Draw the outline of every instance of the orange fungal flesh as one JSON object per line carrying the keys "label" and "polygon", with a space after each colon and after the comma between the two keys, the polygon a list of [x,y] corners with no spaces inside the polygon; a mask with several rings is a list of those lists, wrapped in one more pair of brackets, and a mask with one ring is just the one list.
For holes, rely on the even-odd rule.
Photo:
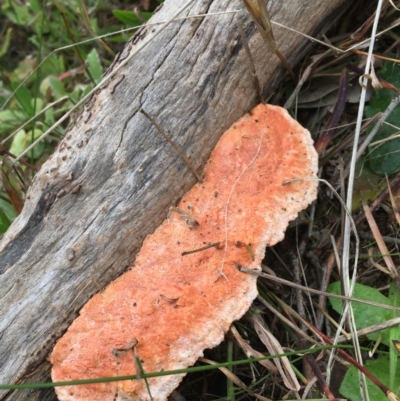
{"label": "orange fungal flesh", "polygon": [[[157,230],[146,238],[132,268],[91,299],[82,309],[79,316],[56,345],[51,356],[53,381],[60,381],[137,374],[134,355],[138,357],[145,373],[185,368],[193,364],[203,354],[203,350],[218,345],[234,320],[239,319],[249,308],[257,293],[255,276],[238,272],[237,265],[259,270],[266,248],[282,239],[289,221],[315,199],[317,191],[317,157],[309,133],[290,117],[284,109],[269,105],[259,105],[222,135],[207,164],[203,183],[194,186]],[[55,388],[60,401],[94,401],[151,400],[144,379],[138,380]],[[154,401],[166,400],[182,379],[183,374],[147,379]],[[216,242],[221,244],[198,252],[182,256],[183,252],[194,250]],[[137,341],[133,350],[117,351],[127,347]],[[283,186],[284,181],[296,178],[307,178],[288,183]],[[254,256],[249,251],[247,245],[251,246]]]}

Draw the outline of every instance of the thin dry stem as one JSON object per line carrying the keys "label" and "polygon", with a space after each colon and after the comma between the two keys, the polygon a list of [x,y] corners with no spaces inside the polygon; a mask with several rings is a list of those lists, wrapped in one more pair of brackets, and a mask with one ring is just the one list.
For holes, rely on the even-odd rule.
{"label": "thin dry stem", "polygon": [[364,199],[362,199],[363,209],[365,213],[367,221],[373,234],[380,251],[392,278],[396,278],[398,274],[397,273],[396,267],[383,239],[375,220],[368,205]]}
{"label": "thin dry stem", "polygon": [[156,128],[159,132],[164,138],[174,149],[182,159],[187,165],[195,176],[199,182],[202,182],[202,178],[198,172],[196,170],[190,161],[187,157],[182,151],[167,134],[161,126],[145,111],[141,108],[140,111]]}

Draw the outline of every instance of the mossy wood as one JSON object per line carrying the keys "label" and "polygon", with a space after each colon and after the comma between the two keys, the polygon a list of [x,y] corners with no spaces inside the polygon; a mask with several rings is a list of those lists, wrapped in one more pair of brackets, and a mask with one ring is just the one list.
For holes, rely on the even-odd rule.
{"label": "mossy wood", "polygon": [[[265,96],[269,97],[285,74],[277,56],[270,54],[240,0],[195,0],[183,14],[192,15],[232,10],[244,10],[240,13],[182,20],[172,23],[87,102],[56,151],[36,175],[29,191],[24,209],[0,243],[0,338],[0,384],[49,381],[49,365],[45,359],[55,343],[87,300],[130,266],[145,237],[165,219],[169,207],[175,205],[197,180],[179,155],[140,111],[141,107],[160,124],[200,173],[221,134],[235,121],[257,103],[251,68],[237,26],[237,17],[242,20]],[[271,1],[269,7],[271,19],[310,35],[318,35],[326,31],[351,3],[341,0],[304,1],[294,0],[289,2]],[[274,26],[274,34],[279,48],[293,67],[311,43],[301,36]],[[53,390],[0,391],[0,400],[48,401],[57,399]],[[152,26],[141,30],[126,46],[115,66],[139,45],[150,40],[161,26]],[[168,20],[187,0],[167,0],[153,18],[152,22]]]}

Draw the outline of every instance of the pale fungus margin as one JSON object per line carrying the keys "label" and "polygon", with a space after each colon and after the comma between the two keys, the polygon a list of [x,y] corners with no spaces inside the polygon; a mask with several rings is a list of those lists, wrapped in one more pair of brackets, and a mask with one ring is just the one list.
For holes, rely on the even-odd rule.
{"label": "pale fungus margin", "polygon": [[[259,270],[267,246],[273,245],[282,239],[288,224],[317,197],[317,155],[309,132],[290,117],[286,110],[276,106],[259,105],[235,123],[221,137],[206,166],[203,182],[195,185],[157,230],[146,238],[131,270],[119,277],[87,303],[66,333],[57,343],[51,355],[53,381],[61,381],[136,374],[135,355],[145,372],[168,371],[192,366],[205,350],[218,345],[234,320],[240,319],[249,308],[257,294],[256,277],[239,271],[237,265]],[[145,380],[115,382],[55,388],[60,401],[94,401],[151,400]],[[166,400],[182,379],[183,374],[146,379],[153,399],[157,401]],[[286,180],[297,179],[285,185]]]}

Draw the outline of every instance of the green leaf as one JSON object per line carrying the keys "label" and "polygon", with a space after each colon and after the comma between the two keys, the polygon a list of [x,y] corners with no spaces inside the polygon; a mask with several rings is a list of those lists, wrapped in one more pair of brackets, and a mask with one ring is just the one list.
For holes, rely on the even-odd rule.
{"label": "green leaf", "polygon": [[43,4],[36,0],[30,0],[29,4],[33,12],[34,10],[37,13],[41,13],[43,10]]}
{"label": "green leaf", "polygon": [[[42,141],[37,144],[34,147],[30,153],[29,151],[29,155],[33,155],[31,156],[36,160],[40,158],[44,152],[45,148],[45,145],[43,141]],[[37,139],[42,136],[43,132],[41,129],[36,128],[33,134],[30,130],[27,134],[27,145],[29,146]]]}
{"label": "green leaf", "polygon": [[20,111],[8,110],[2,110],[4,111],[0,111],[0,135],[7,134],[7,135],[11,133],[14,129],[16,129],[21,125],[21,121],[25,121],[26,117],[26,115]]}
{"label": "green leaf", "polygon": [[9,150],[11,153],[17,156],[21,154],[26,148],[27,147],[26,142],[26,133],[23,129],[19,131],[18,132],[14,137]]}
{"label": "green leaf", "polygon": [[53,125],[55,121],[54,110],[55,109],[51,108],[45,111],[45,119],[44,121],[47,126],[49,126]]}
{"label": "green leaf", "polygon": [[12,27],[9,27],[6,32],[6,34],[4,40],[0,41],[2,42],[0,46],[0,57],[3,57],[7,52],[11,42]]}
{"label": "green leaf", "polygon": [[16,217],[16,214],[14,209],[12,205],[8,202],[2,199],[0,199],[0,209],[5,213],[7,217],[10,221]]}
{"label": "green leaf", "polygon": [[8,109],[0,111],[0,119],[1,123],[10,122],[8,123],[19,122],[20,124],[21,120],[26,116],[21,112],[17,112],[13,110],[6,110]]}
{"label": "green leaf", "polygon": [[[357,302],[352,302],[356,325],[358,330],[362,329],[366,327],[381,323],[391,318],[391,311],[389,310]],[[391,301],[377,290],[368,286],[356,283],[354,288],[353,297],[361,299],[380,303],[390,305]],[[334,310],[340,314],[342,314],[343,310],[342,300],[332,298],[328,298]],[[328,293],[341,294],[341,287],[340,282],[334,282],[328,286]],[[382,343],[389,346],[389,333],[387,329],[382,332]],[[379,332],[366,335],[371,340],[377,340],[380,334]]]}
{"label": "green leaf", "polygon": [[65,64],[63,59],[62,56],[56,55],[57,54],[53,54],[44,61],[40,68],[40,71],[36,71],[40,73],[40,80],[42,80],[50,75],[56,76],[63,74],[65,71]]}
{"label": "green leaf", "polygon": [[14,1],[13,1],[8,0],[4,2],[2,6],[2,10],[7,18],[8,19],[14,23],[18,25],[26,25],[28,20],[29,14],[29,8],[25,4],[20,6]]}
{"label": "green leaf", "polygon": [[100,82],[101,81],[102,73],[102,66],[100,60],[99,55],[96,49],[92,49],[90,53],[87,55],[86,60],[89,64],[88,70],[95,81],[96,84]]}
{"label": "green leaf", "polygon": [[47,77],[49,84],[50,88],[51,86],[53,98],[57,100],[58,99],[62,98],[66,93],[65,89],[62,82],[56,77],[53,75],[51,75]]}
{"label": "green leaf", "polygon": [[40,87],[41,92],[45,95],[47,91],[48,88],[51,88],[52,94],[54,99],[56,100],[61,98],[66,95],[66,91],[64,87],[63,82],[53,75],[51,75],[46,78],[43,81]]}
{"label": "green leaf", "polygon": [[[123,23],[130,26],[137,26],[142,25],[143,22],[131,11],[123,10],[112,10],[113,15],[119,20]],[[140,15],[143,16],[143,19],[147,20],[146,15],[149,14],[151,18],[151,13],[148,13],[141,12]]]}
{"label": "green leaf", "polygon": [[11,224],[11,222],[8,218],[5,212],[0,208],[0,235],[4,234],[7,230]]}
{"label": "green leaf", "polygon": [[141,14],[140,15],[147,21],[152,17],[152,12],[147,12],[143,11],[139,13]]}
{"label": "green leaf", "polygon": [[[389,350],[390,368],[390,387],[394,389],[394,385],[396,374],[400,370],[398,365],[400,361],[398,352],[392,344],[392,341],[395,340],[400,341],[400,329],[399,325],[394,325],[389,330],[390,352]],[[389,298],[393,306],[400,307],[400,291],[395,280],[392,280],[389,291]],[[400,315],[395,311],[391,311],[391,317],[395,318]]]}
{"label": "green leaf", "polygon": [[90,90],[87,91],[88,86],[91,90],[92,86],[93,85],[79,84],[77,86],[76,84],[69,96],[72,102],[76,103],[77,102],[84,96],[84,94],[88,93]]}
{"label": "green leaf", "polygon": [[[39,129],[35,129],[34,134],[32,134],[32,131],[25,132],[24,130],[20,130],[15,136],[10,147],[10,152],[17,156],[21,154],[27,147],[31,145],[31,143],[42,135],[43,131]],[[41,142],[35,146],[33,150],[33,159],[37,159],[43,154],[45,146],[44,146],[43,142]]]}
{"label": "green leaf", "polygon": [[16,89],[17,85],[25,79],[29,80],[23,85],[26,86],[27,82],[31,82],[34,78],[32,74],[37,66],[37,60],[34,56],[30,58],[28,57],[19,62],[17,67],[9,74],[7,74],[12,81],[14,86],[14,90]]}
{"label": "green leaf", "polygon": [[[339,389],[340,394],[351,401],[361,401],[359,382],[357,369],[353,366],[351,366],[346,373]],[[370,360],[365,363],[366,369],[376,376],[383,384],[389,387],[389,358],[386,356],[374,360]],[[367,378],[367,385],[370,397],[370,400],[377,401],[387,401],[387,398],[383,392]],[[400,374],[395,378],[394,385],[391,389],[395,391],[400,385]]]}
{"label": "green leaf", "polygon": [[[375,137],[373,142],[387,140],[387,141],[368,147],[370,152],[368,156],[371,169],[377,174],[382,175],[395,173],[400,170],[400,138],[394,139],[388,139],[399,131],[394,127],[400,127],[400,109],[399,104],[385,121],[393,126],[384,123]],[[385,89],[379,89],[372,97],[369,104],[365,109],[365,113],[367,117],[371,117],[380,112],[384,112],[394,97],[399,94],[391,90]],[[392,84],[400,89],[400,66],[391,62],[385,61],[381,70],[379,76]]]}
{"label": "green leaf", "polygon": [[[32,97],[30,92],[26,86],[22,85],[15,93],[15,96],[22,108],[29,116],[33,116],[34,112],[34,110],[32,104]],[[18,86],[18,82],[14,82],[11,84],[12,90],[16,90]]]}

